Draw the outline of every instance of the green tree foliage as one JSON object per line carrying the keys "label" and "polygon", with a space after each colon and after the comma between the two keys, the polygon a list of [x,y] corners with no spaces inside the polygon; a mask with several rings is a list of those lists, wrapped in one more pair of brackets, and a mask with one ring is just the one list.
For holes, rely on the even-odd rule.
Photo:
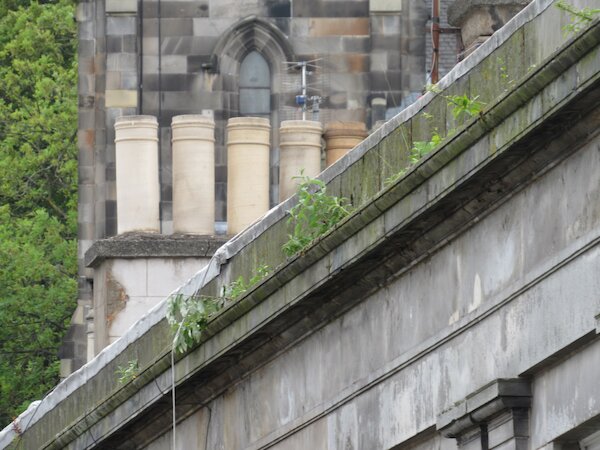
{"label": "green tree foliage", "polygon": [[76,299],[76,239],[77,167],[76,155],[77,107],[76,24],[74,20],[74,1],[64,0],[41,2],[26,0],[0,0],[0,426],[6,425],[32,401],[42,396],[58,382],[58,364],[57,351],[69,323]]}

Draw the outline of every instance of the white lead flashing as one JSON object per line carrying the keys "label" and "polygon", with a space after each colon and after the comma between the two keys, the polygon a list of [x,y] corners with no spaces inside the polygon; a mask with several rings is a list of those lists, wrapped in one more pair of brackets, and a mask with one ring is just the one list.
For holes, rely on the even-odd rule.
{"label": "white lead flashing", "polygon": [[[244,231],[235,236],[217,250],[207,265],[130,327],[125,334],[116,341],[102,350],[97,356],[57,385],[55,389],[40,401],[33,402],[14,422],[0,431],[0,449],[6,448],[18,435],[14,425],[15,421],[22,434],[62,401],[100,372],[103,368],[164,318],[166,314],[167,299],[176,294],[192,295],[219,275],[221,267],[264,232],[283,218],[296,200],[292,197],[274,207]],[[443,90],[475,67],[496,49],[510,38],[515,31],[538,16],[552,4],[554,0],[534,0],[463,61],[457,64],[437,85]],[[428,92],[387,122],[334,164],[321,173],[318,178],[327,183],[343,173],[392,132],[401,124],[417,114],[434,98],[435,94]]]}

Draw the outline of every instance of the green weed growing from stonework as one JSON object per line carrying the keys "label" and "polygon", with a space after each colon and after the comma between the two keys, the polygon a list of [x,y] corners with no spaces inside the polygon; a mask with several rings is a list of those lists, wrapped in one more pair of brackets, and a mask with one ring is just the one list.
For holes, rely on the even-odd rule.
{"label": "green weed growing from stonework", "polygon": [[[457,132],[455,128],[450,129],[445,137],[439,133],[437,128],[434,128],[429,141],[414,141],[409,154],[409,166],[402,169],[398,172],[385,179],[384,184],[386,186],[394,183],[402,177],[411,166],[417,164],[419,160],[439,146],[446,138]],[[479,116],[485,103],[478,101],[479,96],[471,98],[465,94],[448,96],[442,95],[447,101],[448,106],[452,108],[451,111],[453,117],[457,120],[463,120]],[[425,90],[441,95],[441,91],[435,86],[427,86]],[[429,113],[423,111],[422,115],[425,120],[432,120],[433,116]]]}
{"label": "green weed growing from stonework", "polygon": [[556,3],[556,7],[566,12],[570,15],[570,23],[562,27],[564,33],[566,37],[570,34],[577,34],[582,30],[597,17],[600,16],[600,9],[585,8],[579,9],[568,3],[563,0],[561,0]]}
{"label": "green weed growing from stonework", "polygon": [[479,115],[484,105],[483,103],[478,101],[479,95],[472,98],[468,97],[465,93],[465,95],[444,96],[448,101],[449,106],[453,106],[451,113],[456,120],[472,118]]}
{"label": "green weed growing from stonework", "polygon": [[252,287],[257,284],[271,272],[269,265],[261,265],[254,271],[254,275],[250,277],[247,282],[242,275],[223,289],[223,297],[230,301],[234,300],[250,289]]}
{"label": "green weed growing from stonework", "polygon": [[135,379],[139,374],[139,368],[137,359],[128,361],[127,365],[123,366],[118,366],[115,372],[118,377],[117,381],[121,384],[125,384]]}
{"label": "green weed growing from stonework", "polygon": [[304,176],[293,177],[301,181],[297,189],[298,202],[289,212],[288,225],[292,225],[292,230],[288,237],[288,241],[283,245],[282,249],[285,255],[290,257],[301,251],[317,238],[328,231],[351,212],[351,206],[347,199],[326,194],[326,186],[324,182]]}
{"label": "green weed growing from stonework", "polygon": [[166,318],[174,334],[173,346],[178,353],[183,353],[197,344],[200,340],[202,333],[206,328],[210,320],[215,314],[226,306],[228,302],[233,302],[268,275],[272,270],[266,265],[261,265],[254,272],[247,282],[243,275],[224,287],[221,296],[196,295],[188,296],[180,294],[171,297],[168,301]]}

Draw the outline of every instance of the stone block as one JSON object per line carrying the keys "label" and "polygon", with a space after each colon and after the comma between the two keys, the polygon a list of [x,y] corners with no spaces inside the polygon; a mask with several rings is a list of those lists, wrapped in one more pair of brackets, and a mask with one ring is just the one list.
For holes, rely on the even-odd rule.
{"label": "stone block", "polygon": [[108,330],[109,338],[109,342],[112,343],[126,332],[130,327],[132,325],[163,299],[163,297],[129,297],[125,304],[124,309],[119,311],[115,314]]}
{"label": "stone block", "polygon": [[158,37],[145,37],[142,39],[143,53],[145,55],[158,55]]}
{"label": "stone block", "polygon": [[402,16],[398,14],[384,15],[371,15],[370,19],[371,25],[371,33],[386,34],[401,34],[402,29]]}
{"label": "stone block", "polygon": [[[86,131],[92,133],[91,140],[79,141],[80,148],[83,145],[89,148],[93,147],[94,130],[95,120],[95,112],[93,109],[93,103],[94,99],[92,96],[78,95],[78,128],[80,133]],[[79,139],[81,139],[82,135]]]}
{"label": "stone block", "polygon": [[402,67],[402,58],[400,52],[396,51],[388,51],[387,54],[387,68],[392,69],[400,70]]}
{"label": "stone block", "polygon": [[142,297],[148,295],[147,286],[147,259],[116,259],[110,262],[109,271],[110,269],[110,277],[114,279],[122,288],[128,297]]}
{"label": "stone block", "polygon": [[122,40],[121,36],[107,36],[106,41],[106,51],[109,53],[120,53],[122,50]]}
{"label": "stone block", "polygon": [[369,8],[371,13],[400,13],[402,10],[402,0],[370,0],[369,4]]}
{"label": "stone block", "polygon": [[193,18],[169,18],[167,19],[161,19],[161,36],[164,38],[171,36],[193,36]]}
{"label": "stone block", "polygon": [[137,35],[123,35],[121,39],[122,39],[122,47],[121,51],[125,53],[137,53],[138,49],[138,39]]}
{"label": "stone block", "polygon": [[105,107],[110,108],[135,107],[137,106],[138,94],[137,90],[106,90],[105,97]]}
{"label": "stone block", "polygon": [[375,91],[383,91],[402,90],[402,71],[397,71],[389,70],[387,71],[373,71],[369,73],[370,83],[371,89]]}
{"label": "stone block", "polygon": [[[203,17],[208,17],[209,13],[209,0],[198,0],[176,1],[162,0],[160,7],[160,17],[165,18],[179,18],[184,17],[188,18]],[[149,5],[144,11],[144,16],[150,18],[158,18],[158,5]]]}
{"label": "stone block", "polygon": [[205,37],[183,36],[178,36],[176,37],[168,37],[164,39],[161,47],[163,55],[183,55],[187,56],[192,55],[210,55],[217,41],[217,37]]}
{"label": "stone block", "polygon": [[212,17],[208,18],[193,18],[193,35],[199,37],[219,37],[235,23],[235,19],[224,17]]}
{"label": "stone block", "polygon": [[345,36],[341,39],[343,43],[342,48],[344,52],[362,53],[366,53],[370,51],[371,41],[370,37],[364,36]]}
{"label": "stone block", "polygon": [[143,23],[143,29],[145,39],[150,38],[158,37],[158,19],[153,18],[153,19],[144,18]]}
{"label": "stone block", "polygon": [[163,108],[174,113],[178,113],[194,111],[199,111],[203,109],[220,109],[222,104],[222,99],[220,93],[202,92],[191,93],[187,92],[163,92]]}
{"label": "stone block", "polygon": [[152,258],[147,260],[147,265],[148,269],[147,276],[147,290],[149,296],[160,296],[165,297],[196,273],[208,262],[208,258]]}
{"label": "stone block", "polygon": [[128,90],[138,89],[138,75],[137,71],[125,71],[121,73],[121,83],[120,88]]}
{"label": "stone block", "polygon": [[370,71],[383,71],[387,70],[388,63],[387,62],[387,56],[388,58],[387,52],[383,51],[376,52],[372,52],[370,56]]}
{"label": "stone block", "polygon": [[297,1],[292,4],[292,17],[368,17],[369,13],[369,0],[344,0],[336,1],[314,0],[312,1]]}
{"label": "stone block", "polygon": [[132,35],[137,33],[137,21],[136,17],[126,16],[110,16],[106,18],[106,35]]}
{"label": "stone block", "polygon": [[158,67],[159,59],[157,55],[147,55],[149,56],[144,55],[142,58],[142,67],[144,76],[150,75],[154,75],[158,73]]}
{"label": "stone block", "polygon": [[117,71],[107,71],[106,76],[106,87],[109,89],[117,89],[121,88],[121,72]]}
{"label": "stone block", "polygon": [[309,20],[308,29],[309,36],[313,37],[330,36],[343,35],[358,36],[362,35],[367,36],[370,32],[369,18],[314,18]]}
{"label": "stone block", "polygon": [[94,53],[94,41],[90,39],[81,39],[81,37],[78,41],[78,54],[80,58],[83,56],[91,57]]}
{"label": "stone block", "polygon": [[[399,34],[372,34],[371,39],[372,48],[377,49],[388,50],[386,49],[400,50],[402,45],[406,41],[405,37]],[[420,39],[424,42],[426,41],[422,36]],[[407,47],[404,51],[408,51]]]}
{"label": "stone block", "polygon": [[271,19],[272,23],[287,36],[291,35],[290,34],[291,25],[292,19],[288,17],[276,17]]}
{"label": "stone block", "polygon": [[83,23],[92,20],[93,16],[93,4],[91,3],[79,2],[76,9],[75,16],[78,22]]}
{"label": "stone block", "polygon": [[242,18],[251,15],[262,17],[268,16],[266,2],[259,0],[210,0],[209,8],[211,17],[225,17]]}
{"label": "stone block", "polygon": [[137,55],[129,53],[111,53],[107,55],[106,63],[106,67],[107,71],[116,71],[137,70],[137,62],[138,60]]}
{"label": "stone block", "polygon": [[130,13],[137,13],[138,0],[106,0],[105,9],[106,14]]}
{"label": "stone block", "polygon": [[187,55],[163,55],[160,62],[160,66],[161,72],[165,74],[182,73],[187,73]]}
{"label": "stone block", "polygon": [[93,183],[94,179],[94,172],[95,174],[93,167],[88,166],[78,165],[78,177],[79,183]]}

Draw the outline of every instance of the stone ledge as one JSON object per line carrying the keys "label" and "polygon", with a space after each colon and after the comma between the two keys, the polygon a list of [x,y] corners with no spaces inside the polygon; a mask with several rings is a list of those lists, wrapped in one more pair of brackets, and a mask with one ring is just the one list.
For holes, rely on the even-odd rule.
{"label": "stone ledge", "polygon": [[128,233],[121,235],[96,241],[85,253],[84,262],[87,267],[95,267],[107,258],[157,258],[204,257],[212,257],[218,248],[227,241],[227,237],[203,235],[185,235],[181,234],[167,235],[144,233]]}

